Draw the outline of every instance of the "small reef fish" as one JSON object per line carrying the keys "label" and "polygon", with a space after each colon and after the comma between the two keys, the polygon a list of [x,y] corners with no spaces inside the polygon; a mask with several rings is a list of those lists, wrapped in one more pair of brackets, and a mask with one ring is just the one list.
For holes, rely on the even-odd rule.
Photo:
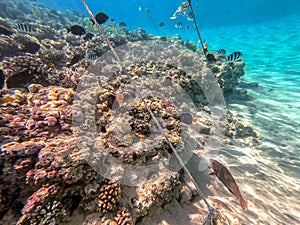
{"label": "small reef fish", "polygon": [[30,26],[31,25],[20,23],[22,24],[17,24],[17,28],[19,31],[28,32],[26,33],[34,32],[37,30],[33,28]]}
{"label": "small reef fish", "polygon": [[236,183],[233,177],[227,168],[219,162],[215,160],[211,159],[210,160],[210,167],[215,171],[209,174],[210,175],[215,175],[227,188],[232,194],[234,194],[239,201],[241,206],[242,206],[243,210],[245,210],[248,208],[247,203],[242,196]]}
{"label": "small reef fish", "polygon": [[175,28],[179,29],[182,28],[183,25],[182,22],[178,22],[175,24]]}
{"label": "small reef fish", "polygon": [[206,54],[206,58],[208,62],[215,62],[216,60],[215,55],[211,53],[207,53],[209,54]]}
{"label": "small reef fish", "polygon": [[119,27],[124,28],[126,28],[126,23],[124,22],[120,22],[119,25]]}
{"label": "small reef fish", "polygon": [[28,52],[29,53],[34,54],[40,50],[40,44],[33,42],[27,42],[25,43],[24,44],[24,45],[22,49],[24,52]]}
{"label": "small reef fish", "polygon": [[79,25],[72,25],[74,26],[66,27],[66,28],[69,34],[69,32],[70,32],[75,35],[82,35],[86,33],[85,29],[81,26]]}
{"label": "small reef fish", "polygon": [[72,58],[69,63],[69,65],[73,65],[79,62],[83,57],[83,56],[79,54],[75,54]]}
{"label": "small reef fish", "polygon": [[119,104],[120,103],[124,102],[124,98],[122,93],[118,92],[116,94],[116,100]]}
{"label": "small reef fish", "polygon": [[8,36],[12,35],[13,33],[12,29],[11,29],[8,27],[4,26],[0,26],[0,35],[3,35],[1,34]]}
{"label": "small reef fish", "polygon": [[114,110],[118,108],[119,108],[119,104],[116,100],[116,96],[114,95],[109,95],[107,98],[107,105],[110,109]]}
{"label": "small reef fish", "polygon": [[9,103],[14,102],[16,99],[14,97],[8,96],[4,96],[6,97],[0,98],[0,104]]}
{"label": "small reef fish", "polygon": [[0,91],[5,85],[5,76],[2,70],[0,68]]}
{"label": "small reef fish", "polygon": [[95,35],[91,33],[87,33],[84,37],[83,39],[86,41],[91,40],[94,36]]}
{"label": "small reef fish", "polygon": [[192,124],[193,120],[193,117],[191,113],[185,112],[183,112],[179,114],[179,117],[180,121],[186,124]]}
{"label": "small reef fish", "polygon": [[[99,25],[104,23],[110,18],[105,14],[106,13],[100,12],[96,14],[95,18]],[[91,20],[94,26],[95,22],[91,19],[90,20]]]}
{"label": "small reef fish", "polygon": [[240,60],[242,56],[242,53],[240,52],[233,52],[233,53],[227,56],[227,62],[234,62]]}
{"label": "small reef fish", "polygon": [[219,48],[216,52],[216,54],[221,55],[226,55],[226,50],[222,48],[220,50]]}
{"label": "small reef fish", "polygon": [[159,25],[159,28],[164,28],[165,26],[165,25],[162,21]]}
{"label": "small reef fish", "polygon": [[189,31],[190,30],[190,26],[188,24],[185,28],[186,31]]}
{"label": "small reef fish", "polygon": [[194,16],[192,12],[188,12],[187,17],[188,21],[193,21],[194,20]]}
{"label": "small reef fish", "polygon": [[96,54],[92,53],[93,54],[89,54],[87,57],[89,61],[96,61],[97,57]]}
{"label": "small reef fish", "polygon": [[114,18],[110,18],[110,22],[113,23],[115,22],[115,19]]}

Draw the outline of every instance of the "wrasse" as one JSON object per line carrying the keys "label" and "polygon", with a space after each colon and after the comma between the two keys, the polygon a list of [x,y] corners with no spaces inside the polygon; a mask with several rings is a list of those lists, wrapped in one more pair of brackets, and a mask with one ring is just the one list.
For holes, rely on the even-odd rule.
{"label": "wrasse", "polygon": [[210,159],[210,167],[215,171],[209,174],[210,175],[215,175],[227,188],[230,192],[236,196],[236,197],[240,202],[241,207],[245,210],[248,208],[247,203],[244,198],[243,198],[237,185],[233,177],[227,168],[217,161],[212,159]]}

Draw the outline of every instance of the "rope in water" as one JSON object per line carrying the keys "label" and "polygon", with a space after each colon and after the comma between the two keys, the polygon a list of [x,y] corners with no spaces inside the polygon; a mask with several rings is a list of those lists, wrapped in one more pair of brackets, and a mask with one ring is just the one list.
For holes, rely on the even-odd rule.
{"label": "rope in water", "polygon": [[205,48],[206,49],[204,45],[204,42],[202,40],[198,25],[198,23],[197,23],[193,8],[191,2],[191,0],[188,0],[189,6],[190,7],[193,18],[193,20],[195,25],[199,40],[201,44],[203,51],[203,52],[206,57],[206,52]]}
{"label": "rope in water", "polygon": [[84,6],[91,17],[92,19],[95,23],[100,33],[107,43],[115,58],[121,67],[123,71],[130,81],[134,86],[140,98],[146,107],[147,110],[161,133],[166,140],[168,144],[184,171],[188,176],[191,181],[195,186],[199,195],[202,197],[206,205],[210,212],[214,210],[214,208],[210,206],[204,195],[196,182],[180,157],[177,152],[173,145],[168,138],[163,130],[163,129],[150,108],[146,103],[143,97],[139,88],[134,81],[130,75],[125,67],[122,63],[119,57],[114,48],[105,34],[103,30],[100,26],[93,14],[86,3],[85,0],[81,0]]}

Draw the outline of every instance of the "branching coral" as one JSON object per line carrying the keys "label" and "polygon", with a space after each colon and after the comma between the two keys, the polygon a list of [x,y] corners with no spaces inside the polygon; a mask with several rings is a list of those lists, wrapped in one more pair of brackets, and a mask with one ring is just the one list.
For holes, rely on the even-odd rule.
{"label": "branching coral", "polygon": [[98,206],[97,210],[104,213],[109,211],[113,211],[116,209],[117,205],[121,198],[121,187],[119,183],[106,180],[104,184],[101,187],[99,193],[99,199],[97,205]]}

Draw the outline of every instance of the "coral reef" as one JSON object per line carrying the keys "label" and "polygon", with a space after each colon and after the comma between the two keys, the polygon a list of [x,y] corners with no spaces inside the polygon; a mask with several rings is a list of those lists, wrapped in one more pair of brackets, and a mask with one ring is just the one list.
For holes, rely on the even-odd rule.
{"label": "coral reef", "polygon": [[[85,215],[95,214],[95,217],[86,220],[84,224],[110,224],[127,225],[136,224],[155,209],[160,209],[172,201],[179,201],[182,205],[190,203],[194,194],[193,188],[188,188],[177,162],[171,157],[172,151],[165,138],[156,127],[147,108],[151,109],[161,124],[169,140],[179,153],[188,160],[191,155],[190,148],[204,148],[212,131],[212,120],[207,98],[199,85],[195,81],[195,74],[188,74],[176,64],[193,67],[193,60],[200,57],[196,52],[196,45],[189,41],[183,41],[179,35],[172,37],[155,37],[141,29],[134,31],[119,28],[113,23],[104,24],[103,28],[106,32],[112,45],[116,47],[126,44],[147,48],[140,40],[165,40],[169,46],[163,50],[171,54],[179,52],[179,57],[173,62],[156,62],[154,58],[134,63],[129,59],[126,68],[134,81],[138,83],[145,97],[144,101],[138,98],[134,87],[121,68],[95,68],[94,61],[109,50],[107,43],[94,30],[93,26],[88,26],[87,30],[95,35],[91,40],[86,40],[82,37],[67,33],[64,27],[72,23],[87,24],[86,20],[78,13],[72,11],[58,12],[35,3],[30,7],[19,1],[14,0],[0,3],[1,10],[0,15],[0,24],[10,29],[13,34],[0,36],[0,160],[0,216],[1,222],[13,221],[17,224],[55,224],[66,223],[72,220],[72,215],[78,213]],[[134,180],[132,174],[117,173],[111,180],[98,171],[101,166],[98,160],[105,153],[125,165],[138,166],[160,165],[159,170],[152,173],[145,173],[142,181],[130,188],[121,182],[122,177]],[[244,62],[225,63],[216,57],[216,61],[205,64],[201,61],[201,66],[209,65],[224,93],[234,91],[240,77],[244,75]],[[256,138],[256,134],[250,126],[240,121],[228,111],[226,137],[230,139],[247,138],[252,141]],[[183,89],[195,107],[187,112],[189,104],[173,98],[177,94],[169,90],[177,85]],[[21,21],[32,26],[36,31],[30,34],[17,30],[16,25]],[[197,130],[197,143],[190,143],[189,125]],[[91,81],[101,83],[100,88],[95,89],[96,94],[92,100],[90,87]],[[168,97],[152,92],[157,84],[171,95]],[[95,72],[98,80],[87,80],[85,84],[80,82]],[[181,51],[178,46],[184,46],[190,50]],[[78,139],[78,132],[88,139]],[[95,124],[95,133],[89,131]],[[90,118],[88,112],[93,112],[94,117]],[[77,101],[75,92],[81,96]],[[47,24],[43,17],[48,18]],[[94,102],[95,107],[89,107]],[[77,90],[80,83],[81,89]]]}
{"label": "coral reef", "polygon": [[117,205],[121,198],[121,185],[116,182],[106,181],[102,186],[99,191],[99,200],[97,203],[97,211],[105,213],[106,212],[110,211],[114,211],[117,207]]}
{"label": "coral reef", "polygon": [[40,83],[43,85],[48,85],[48,81],[45,79],[46,73],[48,68],[47,67],[42,60],[34,55],[27,53],[28,54],[7,58],[5,58],[1,63],[1,68],[6,76],[6,84],[7,88],[21,88],[19,87],[25,88],[31,83]]}
{"label": "coral reef", "polygon": [[244,69],[245,65],[245,61],[239,61],[232,63],[225,63],[221,61],[221,63],[218,59],[215,63],[211,63],[209,64],[211,69],[215,75],[218,80],[218,82],[223,90],[225,94],[225,95],[232,92],[236,90],[236,87],[238,84],[240,77],[244,75],[245,73]]}
{"label": "coral reef", "polygon": [[115,220],[117,224],[124,225],[132,225],[133,223],[132,217],[130,213],[126,208],[122,208],[117,214],[114,218],[114,220]]}
{"label": "coral reef", "polygon": [[175,194],[176,194],[175,187],[180,184],[179,177],[178,173],[167,171],[169,172],[163,171],[165,172],[157,175],[159,176],[154,176],[143,183],[138,187],[136,191],[138,196],[136,199],[133,199],[135,210],[134,210],[138,217],[144,216],[148,214],[150,209],[154,207],[159,207],[171,201]]}

